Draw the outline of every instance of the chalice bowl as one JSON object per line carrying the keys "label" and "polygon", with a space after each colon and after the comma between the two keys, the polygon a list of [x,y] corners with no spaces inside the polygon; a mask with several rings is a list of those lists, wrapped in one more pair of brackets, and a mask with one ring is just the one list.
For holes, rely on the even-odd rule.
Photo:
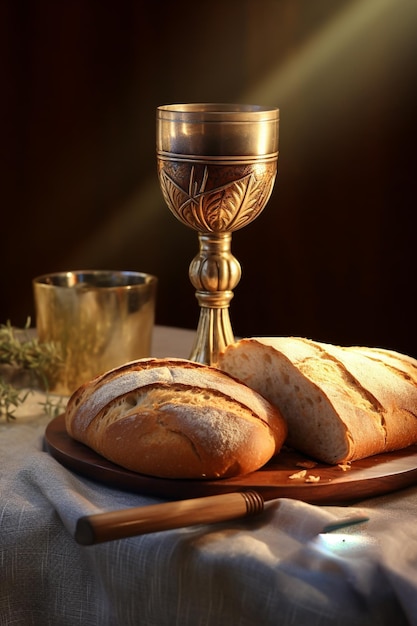
{"label": "chalice bowl", "polygon": [[200,314],[195,341],[189,359],[211,365],[217,365],[219,354],[235,340],[228,311],[233,292],[241,277],[241,265],[231,252],[231,233],[250,224],[263,210],[272,192],[277,170],[279,123],[279,109],[251,105],[202,103],[165,105],[157,108],[157,163],[159,180],[164,199],[174,216],[198,233],[199,251],[189,266],[189,278],[196,291]]}

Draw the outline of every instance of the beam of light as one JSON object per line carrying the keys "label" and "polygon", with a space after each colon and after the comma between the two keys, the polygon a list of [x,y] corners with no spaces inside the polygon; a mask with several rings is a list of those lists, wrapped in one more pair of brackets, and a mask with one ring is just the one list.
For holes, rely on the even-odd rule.
{"label": "beam of light", "polygon": [[[242,96],[243,101],[288,109],[298,98],[300,89],[308,88],[309,105],[320,106],[321,102],[332,95],[339,100],[354,100],[366,84],[367,89],[379,80],[387,62],[401,70],[401,64],[414,64],[414,54],[410,54],[410,48],[415,45],[417,18],[417,0],[355,0],[349,3],[318,32],[314,32],[304,45],[285,62],[280,64],[278,58],[276,67]],[[78,266],[78,259],[92,259],[95,264],[101,259],[105,262],[108,255],[106,251],[111,241],[110,258],[122,257],[126,248],[140,245],[140,239],[145,231],[147,240],[158,234],[158,221],[164,209],[156,174],[155,178],[143,184],[140,190],[114,210],[113,214],[98,225],[94,236],[77,246],[76,250],[66,260],[68,267]],[[367,57],[363,57],[365,48]]]}
{"label": "beam of light", "polygon": [[111,215],[104,220],[98,223],[94,235],[89,237],[81,243],[77,243],[76,247],[68,256],[65,261],[67,267],[78,267],[81,258],[88,263],[89,258],[93,264],[101,263],[105,264],[108,257],[112,259],[123,258],[127,248],[133,250],[140,247],[153,238],[156,246],[158,237],[158,222],[163,208],[162,197],[156,173],[154,178],[149,178],[138,191],[114,209]]}
{"label": "beam of light", "polygon": [[[359,89],[365,80],[372,83],[384,69],[384,60],[391,64],[414,63],[414,55],[409,55],[410,48],[415,46],[417,19],[417,2],[412,0],[356,0],[350,3],[320,30],[312,35],[308,41],[282,65],[278,65],[273,71],[258,82],[245,95],[245,100],[274,106],[289,102],[303,85],[317,84],[316,99],[323,98],[323,88],[330,91],[342,90],[344,97],[352,98],[354,89]],[[331,70],[331,81],[326,81],[326,74]],[[381,47],[384,53],[381,60]]]}
{"label": "beam of light", "polygon": [[320,534],[313,542],[318,552],[331,554],[337,557],[352,559],[364,558],[371,553],[379,549],[379,544],[377,539],[371,536],[355,534],[355,530],[352,534],[347,533],[325,534]]}

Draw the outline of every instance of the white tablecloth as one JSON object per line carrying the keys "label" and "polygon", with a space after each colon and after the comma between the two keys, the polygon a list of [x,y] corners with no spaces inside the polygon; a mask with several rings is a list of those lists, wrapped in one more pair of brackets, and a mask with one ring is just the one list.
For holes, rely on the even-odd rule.
{"label": "white tablecloth", "polygon": [[[210,626],[293,625],[297,626],[417,624],[417,487],[365,501],[353,507],[314,506],[290,499],[270,501],[260,516],[216,525],[191,527],[156,533],[89,546],[80,546],[72,539],[77,519],[86,514],[154,503],[161,500],[108,487],[69,472],[43,450],[43,435],[48,420],[41,406],[42,394],[32,393],[14,423],[0,422],[0,626]],[[193,336],[191,332],[157,327],[153,354],[160,356],[187,356]],[[370,521],[338,532],[320,534],[323,524],[357,512],[366,514]]]}

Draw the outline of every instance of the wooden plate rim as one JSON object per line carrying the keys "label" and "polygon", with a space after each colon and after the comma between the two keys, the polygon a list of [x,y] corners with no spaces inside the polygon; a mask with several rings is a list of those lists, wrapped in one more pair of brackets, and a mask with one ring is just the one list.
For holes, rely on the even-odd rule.
{"label": "wooden plate rim", "polygon": [[119,466],[102,457],[83,444],[72,439],[66,432],[64,414],[50,421],[46,428],[44,440],[46,449],[61,465],[80,475],[105,485],[132,492],[175,500],[246,490],[257,490],[266,500],[282,497],[292,498],[315,504],[346,504],[398,490],[417,483],[417,445],[398,451],[378,455],[352,463],[350,470],[344,471],[338,466],[330,466],[318,463],[312,468],[307,470],[307,475],[320,476],[320,482],[307,482],[288,478],[293,474],[303,469],[302,464],[308,461],[307,457],[292,451],[282,452],[261,469],[251,474],[234,478],[204,481],[200,480],[182,480],[158,478],[136,473]]}

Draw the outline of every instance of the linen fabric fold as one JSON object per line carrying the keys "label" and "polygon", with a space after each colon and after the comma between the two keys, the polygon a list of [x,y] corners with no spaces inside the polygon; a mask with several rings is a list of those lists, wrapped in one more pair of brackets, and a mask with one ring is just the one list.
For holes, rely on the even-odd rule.
{"label": "linen fabric fold", "polygon": [[[74,474],[62,466],[43,449],[43,435],[48,419],[32,406],[32,420],[0,425],[0,625],[81,626],[213,626],[290,625],[417,624],[417,529],[415,522],[417,511],[417,487],[367,501],[351,507],[316,506],[283,498],[266,503],[265,511],[257,517],[217,524],[192,527],[134,537],[86,547],[78,545],[73,537],[77,519],[83,515],[160,502],[160,499],[115,489]],[[320,533],[326,524],[361,512],[369,517],[369,522],[327,534]]]}

